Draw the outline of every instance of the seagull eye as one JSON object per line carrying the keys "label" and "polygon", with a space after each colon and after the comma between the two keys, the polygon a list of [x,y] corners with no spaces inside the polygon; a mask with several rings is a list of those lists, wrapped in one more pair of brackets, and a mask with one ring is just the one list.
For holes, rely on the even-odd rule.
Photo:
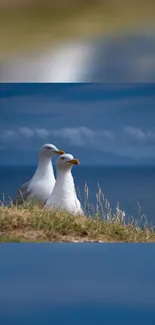
{"label": "seagull eye", "polygon": [[51,147],[49,146],[47,146],[46,149],[51,150]]}
{"label": "seagull eye", "polygon": [[61,156],[61,160],[64,160],[66,158],[62,157]]}

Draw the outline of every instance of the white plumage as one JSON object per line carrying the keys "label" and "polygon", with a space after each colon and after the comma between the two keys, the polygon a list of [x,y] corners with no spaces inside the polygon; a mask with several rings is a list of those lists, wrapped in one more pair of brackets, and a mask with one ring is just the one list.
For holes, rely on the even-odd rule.
{"label": "white plumage", "polygon": [[84,214],[79,200],[78,199],[76,193],[74,181],[71,171],[73,165],[77,165],[80,162],[76,159],[70,154],[63,154],[57,159],[56,163],[57,177],[55,185],[53,190],[45,205],[45,207],[53,209],[53,208],[57,208],[63,210],[65,210],[75,215],[82,215]]}
{"label": "white plumage", "polygon": [[22,204],[24,200],[25,201],[36,201],[40,203],[44,204],[52,192],[55,184],[55,178],[52,165],[51,158],[56,154],[62,155],[65,151],[59,150],[53,145],[51,144],[45,144],[40,148],[38,166],[36,171],[34,175],[31,180],[23,184],[18,191],[15,198],[14,203],[18,204]]}

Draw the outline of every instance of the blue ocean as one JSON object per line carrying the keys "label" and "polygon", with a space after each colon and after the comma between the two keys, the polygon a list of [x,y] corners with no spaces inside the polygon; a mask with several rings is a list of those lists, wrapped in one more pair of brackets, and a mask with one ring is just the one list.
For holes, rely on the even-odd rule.
{"label": "blue ocean", "polygon": [[[84,166],[79,166],[73,169],[73,173],[78,194],[84,206],[85,192],[84,190],[86,182],[89,189],[89,200],[95,207],[96,203],[96,194],[98,190],[98,183],[104,194],[105,198],[107,198],[113,210],[116,206],[117,202],[119,202],[120,209],[125,211],[126,215],[133,216],[136,220],[144,214],[149,223],[155,224],[155,213],[154,209],[155,189],[155,166],[147,167],[148,166],[124,167],[114,167],[96,166],[90,167]],[[1,166],[0,171],[0,193],[4,193],[6,202],[8,200],[8,196],[13,198],[19,186],[31,178],[35,171],[35,167],[27,166]]]}

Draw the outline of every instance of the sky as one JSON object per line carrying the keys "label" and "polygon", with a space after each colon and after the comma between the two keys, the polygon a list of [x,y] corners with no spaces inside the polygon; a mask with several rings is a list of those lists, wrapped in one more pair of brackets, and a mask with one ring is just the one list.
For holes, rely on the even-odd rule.
{"label": "sky", "polygon": [[33,165],[37,163],[39,147],[45,143],[51,143],[55,145],[60,149],[72,154],[81,161],[83,165],[92,164],[111,164],[142,164],[155,163],[155,84],[151,83],[115,84],[87,84],[59,83],[55,84],[37,83],[0,83],[0,165],[16,164],[14,165],[25,164]]}

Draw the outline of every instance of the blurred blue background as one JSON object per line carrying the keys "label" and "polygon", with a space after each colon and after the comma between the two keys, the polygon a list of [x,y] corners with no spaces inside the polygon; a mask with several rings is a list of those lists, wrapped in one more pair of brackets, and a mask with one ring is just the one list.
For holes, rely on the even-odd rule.
{"label": "blurred blue background", "polygon": [[155,245],[151,244],[36,244],[0,244],[0,251],[1,260],[0,277],[0,323],[4,325],[21,324],[67,324],[104,324],[111,325],[115,323],[116,325],[133,324],[144,324],[153,325],[155,321],[155,285],[154,281],[155,267],[154,255],[155,253]]}

